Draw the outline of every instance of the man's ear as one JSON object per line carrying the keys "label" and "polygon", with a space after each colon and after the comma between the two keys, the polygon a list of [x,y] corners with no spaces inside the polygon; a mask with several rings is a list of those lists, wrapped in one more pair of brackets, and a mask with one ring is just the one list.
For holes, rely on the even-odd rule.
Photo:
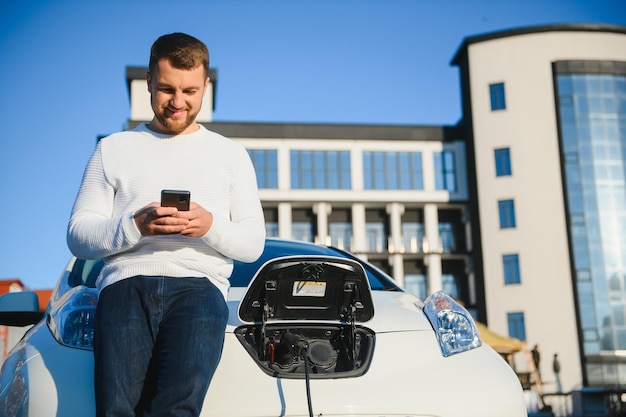
{"label": "man's ear", "polygon": [[151,88],[151,76],[150,72],[146,72],[146,78],[148,90],[151,94],[152,93]]}
{"label": "man's ear", "polygon": [[206,96],[207,91],[209,91],[209,84],[211,84],[211,79],[208,77],[207,76],[205,81],[204,79],[204,92],[203,96]]}

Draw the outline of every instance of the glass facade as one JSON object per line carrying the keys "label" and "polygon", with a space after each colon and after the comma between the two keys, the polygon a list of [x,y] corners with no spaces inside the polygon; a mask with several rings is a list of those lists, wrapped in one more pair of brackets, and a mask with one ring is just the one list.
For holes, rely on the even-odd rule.
{"label": "glass facade", "polygon": [[585,61],[556,63],[557,103],[560,120],[560,135],[564,169],[574,275],[577,292],[583,352],[587,358],[586,371],[589,384],[608,386],[626,380],[626,374],[616,375],[617,366],[598,359],[618,350],[626,350],[626,115],[626,63],[598,63]]}

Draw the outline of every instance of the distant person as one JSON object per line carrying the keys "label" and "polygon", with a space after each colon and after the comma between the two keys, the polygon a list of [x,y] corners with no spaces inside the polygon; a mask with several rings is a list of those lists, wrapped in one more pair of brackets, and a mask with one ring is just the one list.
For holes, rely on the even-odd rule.
{"label": "distant person", "polygon": [[539,351],[538,344],[535,344],[531,352],[532,353],[532,357],[535,368],[539,377],[540,380],[541,378],[540,365],[540,360],[541,356]]}
{"label": "distant person", "polygon": [[561,367],[560,362],[558,359],[558,355],[559,354],[555,353],[553,359],[553,363],[552,365],[556,380],[556,387],[557,393],[562,393],[562,387],[560,375]]}
{"label": "distant person", "polygon": [[[209,56],[205,43],[182,32],[159,37],[152,46],[146,79],[154,118],[130,131],[116,133],[100,141],[88,162],[69,221],[67,237],[68,246],[76,257],[89,259],[104,258],[105,264],[97,281],[99,293],[96,315],[94,350],[96,417],[139,417],[147,416],[196,417],[200,414],[205,396],[221,356],[228,313],[226,298],[234,260],[253,262],[263,252],[265,237],[264,220],[253,166],[245,148],[236,142],[208,130],[196,122],[209,81]],[[173,208],[159,203],[162,189],[190,191],[190,207]]]}

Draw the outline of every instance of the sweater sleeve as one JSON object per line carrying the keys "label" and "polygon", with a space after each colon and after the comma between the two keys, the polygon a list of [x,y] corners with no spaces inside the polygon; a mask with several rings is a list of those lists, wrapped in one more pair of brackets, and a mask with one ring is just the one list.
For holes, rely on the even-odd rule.
{"label": "sweater sleeve", "polygon": [[230,218],[214,214],[212,227],[203,238],[205,242],[226,257],[244,262],[253,262],[260,256],[263,250],[266,235],[264,218],[258,190],[256,177],[253,165],[245,149],[242,147],[239,154],[238,163],[233,164],[234,170],[234,181],[231,189]]}
{"label": "sweater sleeve", "polygon": [[141,235],[134,222],[134,213],[125,213],[112,217],[114,203],[115,189],[107,180],[103,165],[101,144],[98,144],[87,165],[78,194],[71,213],[67,231],[67,243],[70,250],[77,257],[87,259],[93,259],[110,256],[128,249],[135,245],[140,239]]}

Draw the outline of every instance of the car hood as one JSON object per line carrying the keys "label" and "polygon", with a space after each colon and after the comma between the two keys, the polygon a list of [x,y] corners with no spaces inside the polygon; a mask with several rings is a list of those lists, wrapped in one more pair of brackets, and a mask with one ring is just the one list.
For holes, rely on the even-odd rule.
{"label": "car hood", "polygon": [[[357,309],[356,322],[365,322],[368,327],[378,333],[406,331],[433,331],[432,327],[422,310],[423,302],[411,293],[400,291],[371,291],[364,272],[359,264],[342,258],[316,257],[292,257],[277,259],[266,264],[261,268],[247,288],[239,287],[231,287],[228,296],[228,304],[230,313],[228,325],[231,332],[240,325],[263,320],[263,306],[273,307],[275,313],[267,322],[295,321],[300,322],[334,322],[341,321],[341,309],[338,308],[347,297],[344,292],[341,283],[357,283],[361,306]],[[266,302],[265,287],[268,282],[285,273],[299,263],[303,265],[307,263],[324,264],[337,269],[337,275],[342,271],[343,277],[334,276],[332,286],[337,293],[332,296],[335,303],[332,307],[314,297],[300,297],[294,294],[294,285],[298,280],[294,278],[278,279],[276,283],[272,282],[270,286],[275,284],[285,292],[285,301],[280,297],[273,301]],[[305,290],[315,293],[321,289],[309,288]],[[303,302],[304,298],[309,298],[308,303]]]}
{"label": "car hood", "polygon": [[[408,292],[394,291],[372,291],[372,297],[376,312],[375,316],[365,324],[377,333],[409,331],[433,331],[432,327],[422,310],[423,303],[415,296]],[[238,310],[240,302],[247,288],[239,287],[232,287],[229,293],[228,304],[230,313],[227,332],[232,332],[234,328],[245,324],[238,318]]]}

